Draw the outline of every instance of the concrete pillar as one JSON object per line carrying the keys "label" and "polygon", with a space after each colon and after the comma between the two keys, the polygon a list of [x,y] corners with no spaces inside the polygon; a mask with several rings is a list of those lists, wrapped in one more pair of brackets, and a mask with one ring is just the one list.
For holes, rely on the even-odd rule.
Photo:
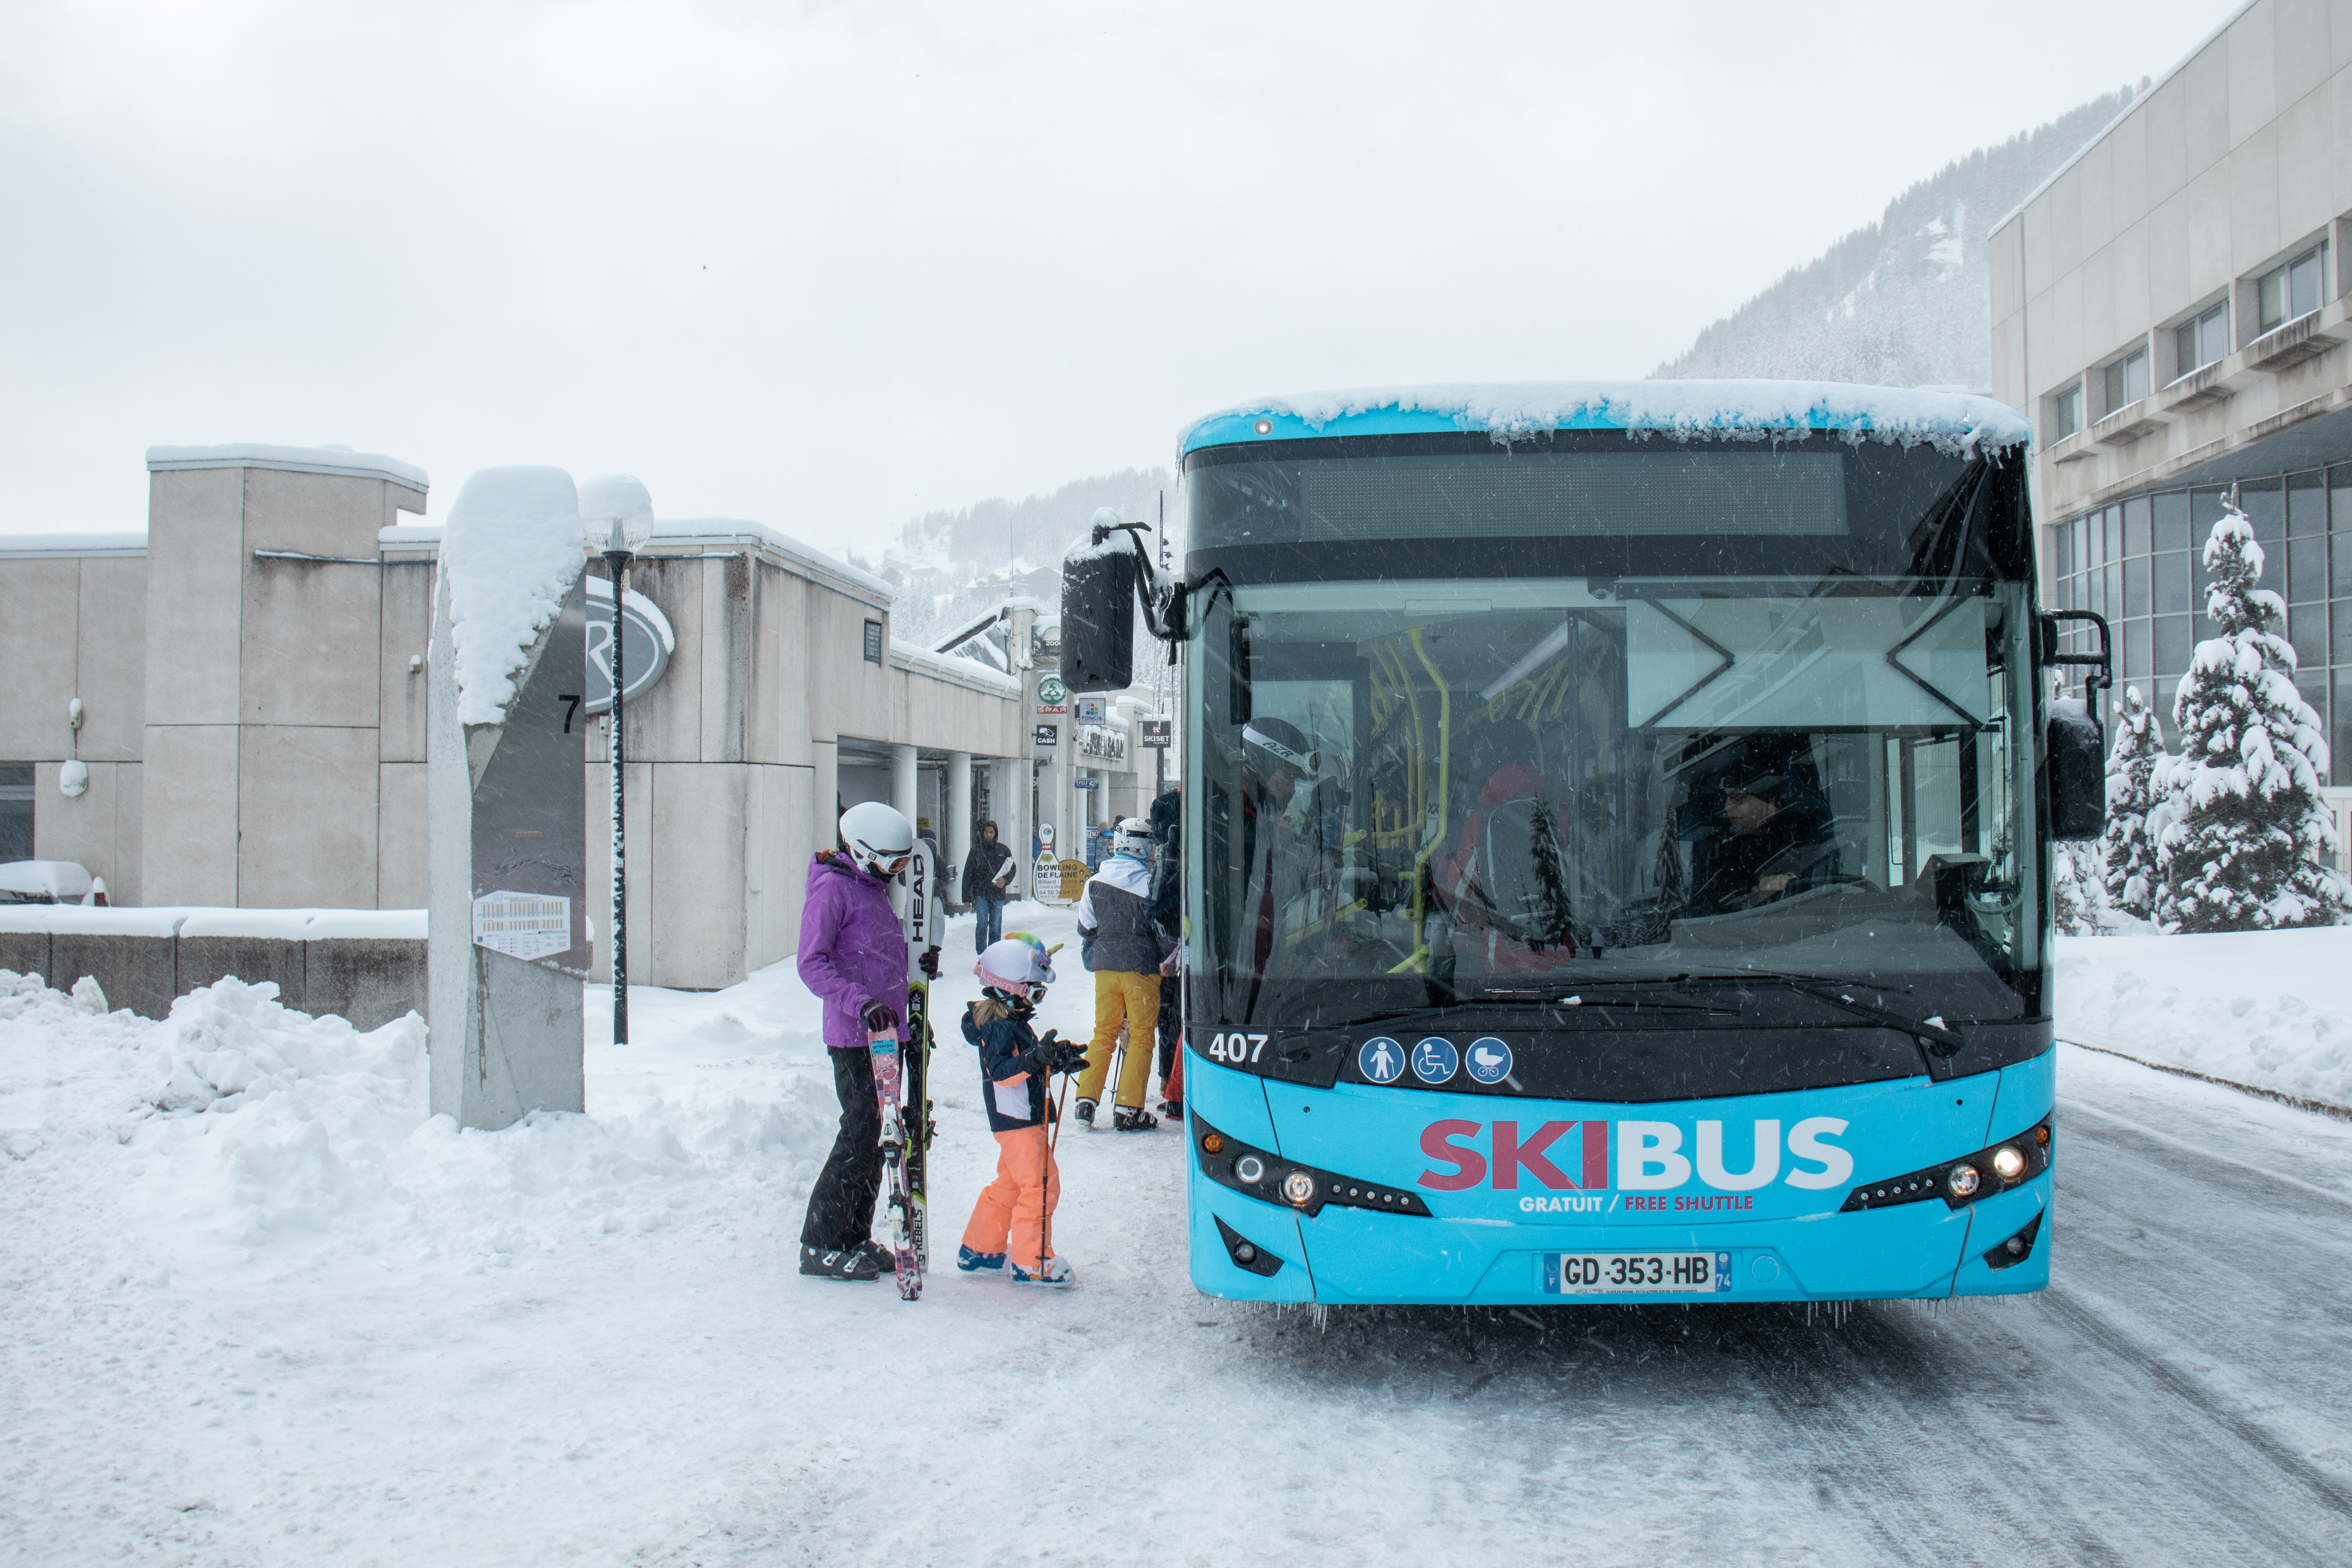
{"label": "concrete pillar", "polygon": [[838,792],[838,752],[836,740],[820,739],[812,742],[814,763],[812,786],[813,816],[810,837],[812,853],[834,849],[838,842],[838,818],[841,812]]}
{"label": "concrete pillar", "polygon": [[[911,826],[919,817],[918,748],[911,743],[896,743],[891,749],[890,804],[906,817]],[[894,880],[889,887],[893,907],[904,915],[908,885],[902,880]]]}
{"label": "concrete pillar", "polygon": [[920,815],[918,795],[918,748],[912,744],[894,744],[891,751],[890,802],[913,825]]}
{"label": "concrete pillar", "polygon": [[[499,1130],[536,1110],[584,1110],[583,985],[590,963],[583,733],[562,689],[577,688],[585,658],[585,593],[575,576],[556,619],[543,630],[515,680],[516,693],[495,721],[466,725],[458,715],[449,576],[441,573],[432,645],[428,723],[428,895],[429,1107],[464,1127]],[[467,526],[461,509],[451,526]]]}
{"label": "concrete pillar", "polygon": [[959,752],[950,753],[946,779],[942,851],[947,864],[941,893],[961,900],[961,870],[971,844],[972,760],[970,752]]}

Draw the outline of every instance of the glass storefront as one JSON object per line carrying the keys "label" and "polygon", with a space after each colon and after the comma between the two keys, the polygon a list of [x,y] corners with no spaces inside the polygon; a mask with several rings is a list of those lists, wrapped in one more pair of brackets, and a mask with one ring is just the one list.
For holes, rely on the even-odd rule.
{"label": "glass storefront", "polygon": [[[2209,580],[2200,555],[2211,528],[2221,516],[2225,487],[2160,491],[2136,497],[2056,525],[2047,531],[2053,607],[2088,609],[2107,617],[2113,630],[2117,689],[2137,684],[2158,709],[2168,744],[2178,743],[2171,706],[2197,642],[2217,635],[2203,610]],[[2334,784],[2352,784],[2352,465],[2240,481],[2240,500],[2266,559],[2261,584],[2289,603],[2286,634],[2298,653],[2298,688],[2326,725],[2334,762]],[[2069,645],[2086,651],[2093,635],[2087,629],[2068,634]]]}

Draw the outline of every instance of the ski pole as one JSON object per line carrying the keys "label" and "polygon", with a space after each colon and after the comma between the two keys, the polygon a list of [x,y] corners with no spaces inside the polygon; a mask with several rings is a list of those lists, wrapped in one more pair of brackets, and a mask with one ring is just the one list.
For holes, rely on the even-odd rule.
{"label": "ski pole", "polygon": [[1048,1098],[1053,1100],[1045,1171],[1041,1172],[1041,1256],[1038,1262],[1041,1279],[1051,1254],[1050,1242],[1054,1195],[1052,1184],[1055,1170],[1055,1155],[1069,1083],[1069,1075],[1065,1071],[1061,1076],[1061,1087],[1058,1095],[1053,1091],[1049,1080]]}

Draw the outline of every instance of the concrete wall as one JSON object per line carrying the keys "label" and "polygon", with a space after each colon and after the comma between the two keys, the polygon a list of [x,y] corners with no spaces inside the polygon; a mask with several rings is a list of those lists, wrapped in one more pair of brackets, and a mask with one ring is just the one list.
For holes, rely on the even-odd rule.
{"label": "concrete wall", "polygon": [[[647,561],[632,569],[631,588],[658,605],[677,639],[663,680],[626,710],[630,973],[633,982],[713,989],[793,953],[810,858],[832,843],[835,790],[860,799],[858,763],[835,767],[840,738],[1009,757],[1024,742],[1020,704],[1009,689],[889,646],[887,601],[729,534],[683,536],[664,532],[648,553],[697,558]],[[601,722],[589,735],[586,795],[591,824],[609,821],[609,748]],[[597,893],[596,974],[608,980],[611,870],[607,851]],[[866,620],[884,622],[886,663],[863,658]],[[888,797],[887,770],[874,770],[872,799]]]}
{"label": "concrete wall", "polygon": [[[415,909],[426,903],[426,672],[411,667],[430,637],[436,530],[412,527],[425,492],[331,453],[257,455],[151,461],[149,533],[110,556],[0,546],[0,598],[25,610],[0,624],[0,761],[40,763],[36,853],[88,864],[122,904]],[[662,527],[630,585],[659,605],[677,636],[665,679],[628,709],[631,976],[649,984],[720,986],[793,952],[810,855],[832,843],[837,763],[845,736],[855,757],[910,744],[931,771],[960,752],[986,763],[1030,754],[1028,703],[983,670],[892,644],[887,588],[752,524],[671,524]],[[609,787],[604,725],[584,719],[589,838],[603,851]],[[56,791],[56,768],[74,749],[65,705],[79,694],[89,716],[79,742],[90,788],[72,801]],[[608,964],[609,865],[595,919],[600,972]],[[884,662],[864,658],[867,621],[882,624]]]}
{"label": "concrete wall", "polygon": [[[421,760],[421,680],[407,671],[407,653],[421,652],[425,571],[380,564],[379,531],[426,505],[423,492],[383,477],[229,465],[152,471],[145,616],[145,755],[155,787],[142,790],[142,897],[149,902],[381,908],[385,824],[380,762]],[[391,837],[405,846],[421,825],[394,820]],[[405,863],[393,876],[413,908]],[[257,551],[334,558],[290,561]],[[381,722],[388,710],[394,721],[389,742]]]}
{"label": "concrete wall", "polygon": [[[2151,396],[2116,416],[2038,447],[2036,477],[2042,515],[2053,521],[2165,480],[2222,481],[2232,452],[2352,404],[2352,316],[2345,302],[2352,250],[2352,10],[2311,0],[2258,0],[2142,99],[1992,235],[1992,391],[2051,432],[2054,393],[2084,380],[2086,422],[2100,417],[2098,370],[2141,344],[2151,351]],[[2311,241],[2326,237],[2332,247],[2311,358],[2264,367],[2252,294],[2256,277]],[[2194,384],[2177,383],[2170,329],[2219,299],[2231,301],[2231,353]]]}
{"label": "concrete wall", "polygon": [[111,1006],[155,1019],[165,1017],[174,998],[230,975],[251,984],[275,982],[283,1005],[316,1016],[337,1015],[367,1030],[425,1007],[426,943],[421,939],[344,938],[306,941],[255,936],[155,936],[86,931],[59,932],[0,931],[0,968],[42,975],[55,989],[67,990],[84,974],[96,979]]}

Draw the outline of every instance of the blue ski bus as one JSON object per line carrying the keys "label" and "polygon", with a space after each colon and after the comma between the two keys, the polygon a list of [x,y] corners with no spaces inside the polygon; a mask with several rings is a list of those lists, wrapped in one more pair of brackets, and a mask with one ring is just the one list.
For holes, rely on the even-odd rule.
{"label": "blue ski bus", "polygon": [[2093,701],[2106,672],[2105,624],[2067,630],[2036,607],[2023,417],[1984,398],[1806,384],[1659,383],[1359,393],[1241,407],[1201,420],[1183,438],[1184,569],[1172,580],[1103,529],[1065,565],[1064,669],[1079,689],[1125,683],[1137,591],[1149,628],[1183,648],[1189,1258],[1197,1289],[1218,1297],[1321,1304],[1841,1300],[2030,1292],[2048,1281],[2054,1090],[2049,979],[2053,841],[2097,832],[2105,770],[2096,722],[2049,693],[2053,665],[2087,665]]}

